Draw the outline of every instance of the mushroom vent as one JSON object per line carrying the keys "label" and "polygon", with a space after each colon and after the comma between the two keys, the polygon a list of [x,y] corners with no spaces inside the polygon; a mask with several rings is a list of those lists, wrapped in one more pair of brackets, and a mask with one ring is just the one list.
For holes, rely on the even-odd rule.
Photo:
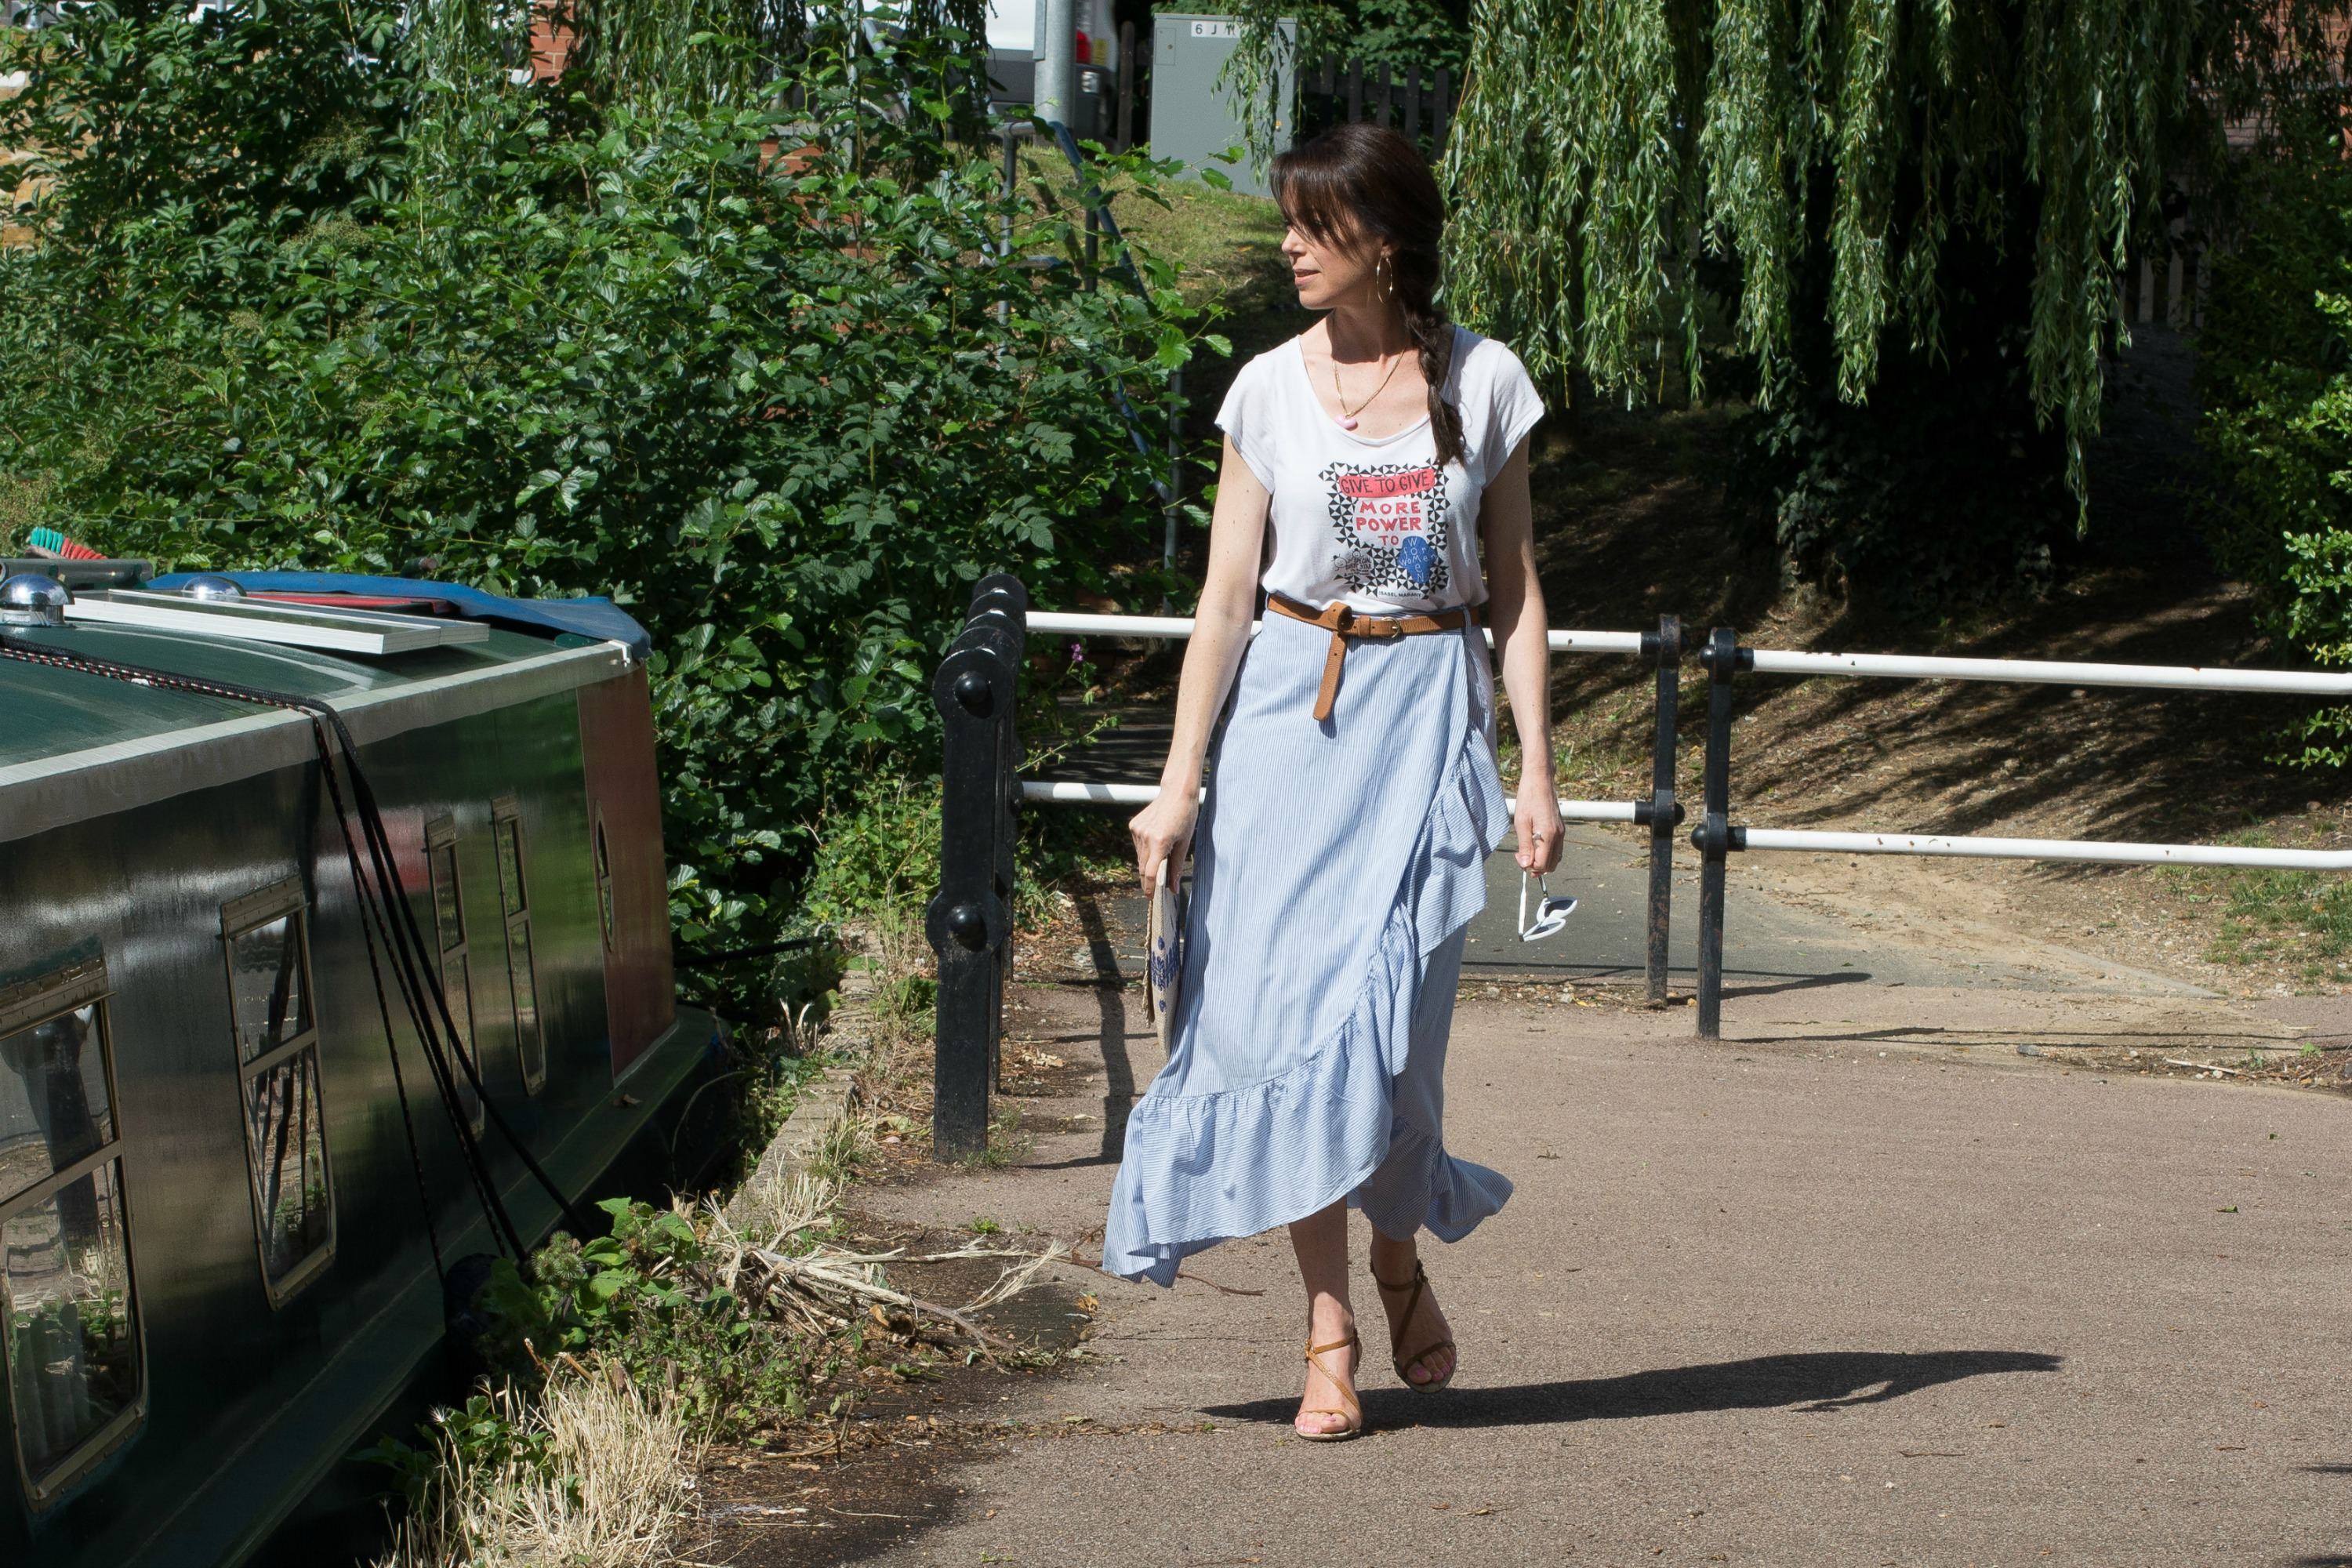
{"label": "mushroom vent", "polygon": [[0,626],[62,626],[65,623],[65,607],[73,602],[73,595],[58,580],[36,574],[27,573],[13,575],[0,582]]}

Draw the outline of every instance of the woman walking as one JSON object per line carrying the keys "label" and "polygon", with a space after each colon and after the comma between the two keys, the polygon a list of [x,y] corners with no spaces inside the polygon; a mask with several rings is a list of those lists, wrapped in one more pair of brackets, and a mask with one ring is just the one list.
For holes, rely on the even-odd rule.
{"label": "woman walking", "polygon": [[[1362,1429],[1345,1208],[1361,1207],[1374,1229],[1370,1258],[1397,1375],[1414,1390],[1442,1389],[1455,1373],[1456,1348],[1416,1252],[1420,1231],[1457,1241],[1504,1204],[1512,1188],[1501,1174],[1448,1154],[1442,1133],[1442,1073],[1466,922],[1485,903],[1485,862],[1512,818],[1522,868],[1549,871],[1561,847],[1548,718],[1546,617],[1534,568],[1525,440],[1543,406],[1508,347],[1453,326],[1435,307],[1443,201],[1419,150],[1393,130],[1349,124],[1276,158],[1271,174],[1299,301],[1323,320],[1243,368],[1217,418],[1226,437],[1207,569],[1159,797],[1131,823],[1145,887],[1197,851],[1169,1062],[1130,1113],[1102,1251],[1108,1270],[1171,1285],[1181,1258],[1219,1241],[1287,1225],[1308,1300],[1307,1388],[1294,1429],[1310,1441],[1351,1437]],[[1525,764],[1515,815],[1503,797],[1495,754],[1494,674],[1477,620],[1492,626]],[[1256,587],[1268,593],[1262,630],[1249,636]],[[1204,760],[1213,763],[1206,804],[1196,799]]]}

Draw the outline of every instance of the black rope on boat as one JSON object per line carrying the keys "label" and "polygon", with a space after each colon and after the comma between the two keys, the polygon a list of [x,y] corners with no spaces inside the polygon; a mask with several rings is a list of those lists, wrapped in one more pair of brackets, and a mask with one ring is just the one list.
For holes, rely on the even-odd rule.
{"label": "black rope on boat", "polygon": [[382,1022],[412,1171],[437,1278],[446,1285],[449,1272],[442,1247],[397,1045],[396,1030],[389,1010],[376,945],[376,907],[369,897],[341,791],[326,744],[323,727],[314,721],[311,731],[337,816],[338,825],[361,913],[361,927],[379,1015]]}
{"label": "black rope on boat", "polygon": [[[446,1058],[446,1047],[417,1000],[427,983],[392,942],[394,928],[384,909],[398,889],[399,902],[406,902],[394,863],[387,879],[385,859],[376,849],[381,823],[362,825],[377,875],[373,886],[361,868],[328,744],[326,716],[340,717],[314,700],[51,649],[0,636],[0,653],[24,661],[144,685],[280,708],[306,715],[334,804],[362,912],[363,936],[373,921],[382,925],[405,1008],[452,1126],[467,1180],[491,1229],[493,1243],[527,1269],[527,1254],[500,1198],[467,1117],[464,1114]],[[436,1230],[431,1228],[431,1200],[420,1153],[412,1141],[412,1167],[428,1218],[428,1236],[438,1276],[446,1284],[449,1274]],[[387,1006],[381,1007],[405,1124],[414,1131]],[[354,752],[347,752],[356,793],[363,778]]]}
{"label": "black rope on boat", "polygon": [[[500,1197],[457,1091],[447,1058],[454,1056],[488,1119],[576,1231],[586,1235],[584,1220],[568,1196],[555,1184],[492,1100],[467,1050],[445,1045],[431,1016],[436,1013],[452,1046],[461,1041],[438,972],[425,959],[425,945],[354,740],[338,710],[319,699],[199,678],[53,649],[0,634],[0,656],[125,681],[289,710],[310,718],[362,908],[362,923],[405,1123],[410,1116],[387,1005],[383,998],[371,922],[380,922],[404,1001],[459,1144],[460,1154],[497,1242],[509,1250],[520,1268],[529,1274],[528,1252]],[[373,889],[362,874],[325,734],[331,727],[348,774],[374,876]],[[424,1185],[422,1161],[409,1123],[412,1163],[427,1211],[428,1235],[441,1278],[447,1277]]]}

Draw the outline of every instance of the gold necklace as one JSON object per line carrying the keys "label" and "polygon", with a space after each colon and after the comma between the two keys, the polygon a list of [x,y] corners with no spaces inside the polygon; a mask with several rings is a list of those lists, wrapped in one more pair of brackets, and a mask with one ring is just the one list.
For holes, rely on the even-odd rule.
{"label": "gold necklace", "polygon": [[1342,411],[1337,422],[1343,430],[1354,430],[1358,424],[1357,416],[1381,394],[1402,363],[1405,353],[1402,351],[1398,353],[1374,392],[1351,409],[1348,407],[1339,377],[1338,362],[1335,349],[1331,361],[1331,371],[1336,399]]}

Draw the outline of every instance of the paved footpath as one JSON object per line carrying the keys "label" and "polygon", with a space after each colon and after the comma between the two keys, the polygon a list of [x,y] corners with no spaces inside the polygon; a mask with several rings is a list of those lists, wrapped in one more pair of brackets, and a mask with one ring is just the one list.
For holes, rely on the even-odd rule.
{"label": "paved footpath", "polygon": [[[1435,1396],[1406,1393],[1375,1353],[1362,1378],[1374,1436],[1345,1446],[1308,1446],[1286,1435],[1300,1385],[1301,1310],[1281,1237],[1233,1243],[1200,1257],[1172,1292],[1092,1278],[1102,1302],[1090,1369],[1017,1386],[996,1413],[1047,1425],[1075,1415],[1125,1432],[998,1444],[957,1469],[953,1509],[868,1560],[892,1564],[2352,1564],[2352,1402],[2346,1399],[2346,1310],[2352,1270],[2352,1105],[2321,1093],[2066,1070],[1961,1031],[2064,1027],[2069,1005],[2127,1029],[2116,1000],[2045,995],[2021,1026],[2015,994],[1858,984],[1732,996],[1722,1046],[1690,1040],[1690,1014],[1576,1005],[1473,984],[1460,1008],[1449,1075],[1449,1142],[1518,1184],[1513,1203],[1466,1242],[1427,1256],[1462,1346],[1458,1385]],[[1070,1060],[1053,1095],[1025,1102],[1035,1140],[1020,1165],[864,1191],[868,1208],[929,1223],[986,1215],[1013,1231],[1090,1241],[1098,1232],[1125,1089],[1154,1069],[1152,1043],[1115,987],[1025,986],[1014,996],[1016,1035]],[[1381,1342],[1368,1279],[1366,1338]]]}

